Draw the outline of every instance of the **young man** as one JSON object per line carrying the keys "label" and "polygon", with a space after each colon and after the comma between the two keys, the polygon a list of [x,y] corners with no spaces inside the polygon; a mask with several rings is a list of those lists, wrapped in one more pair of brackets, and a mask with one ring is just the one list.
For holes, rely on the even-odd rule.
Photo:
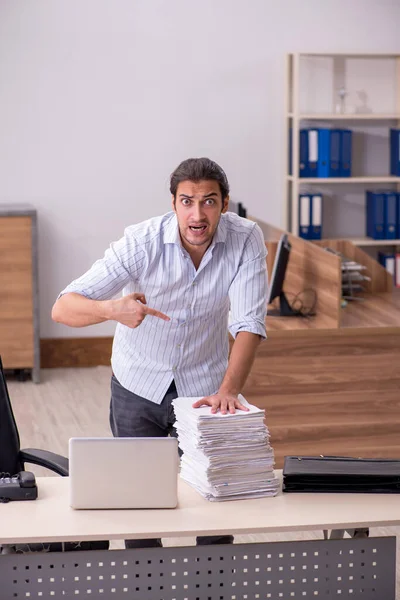
{"label": "young man", "polygon": [[[112,244],[102,259],[97,261],[87,272],[64,289],[53,307],[52,316],[55,321],[74,327],[81,327],[111,320],[117,322],[111,360],[113,372],[111,386],[110,424],[114,436],[130,437],[174,435],[174,415],[171,401],[178,396],[202,396],[193,406],[210,405],[211,412],[245,410],[238,399],[252,365],[257,347],[261,339],[266,337],[265,324],[267,293],[266,250],[261,229],[254,223],[228,212],[229,186],[225,173],[216,163],[206,158],[184,160],[171,175],[170,184],[173,211],[127,228],[123,238]],[[218,543],[231,541],[230,535],[219,538],[200,538],[199,543]],[[228,330],[235,339],[228,362],[229,343]],[[122,298],[113,298],[122,290]],[[146,541],[158,546],[158,540]]]}

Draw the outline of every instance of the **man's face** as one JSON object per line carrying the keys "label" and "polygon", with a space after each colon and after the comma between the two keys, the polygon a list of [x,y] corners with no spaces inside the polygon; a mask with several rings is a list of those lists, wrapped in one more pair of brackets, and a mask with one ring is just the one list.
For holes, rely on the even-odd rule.
{"label": "man's face", "polygon": [[182,243],[186,250],[191,251],[197,251],[206,250],[210,244],[219,222],[221,214],[227,211],[229,198],[227,198],[223,204],[220,188],[218,182],[211,180],[203,180],[197,183],[190,181],[186,181],[179,183],[176,194],[176,202],[173,198],[173,208],[177,216]]}

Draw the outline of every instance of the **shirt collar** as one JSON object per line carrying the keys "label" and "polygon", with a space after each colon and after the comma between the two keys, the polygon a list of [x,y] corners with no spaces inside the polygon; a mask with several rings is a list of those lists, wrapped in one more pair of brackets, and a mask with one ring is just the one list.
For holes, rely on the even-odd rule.
{"label": "shirt collar", "polygon": [[216,231],[214,235],[212,245],[214,245],[218,243],[224,243],[226,242],[227,234],[227,225],[224,214],[222,214]]}
{"label": "shirt collar", "polygon": [[170,243],[175,244],[181,246],[181,241],[179,231],[178,223],[176,215],[174,212],[170,212],[170,218],[167,223],[165,227],[164,234],[164,244]]}
{"label": "shirt collar", "polygon": [[[164,232],[164,244],[169,243],[175,244],[181,246],[181,241],[177,219],[176,214],[171,212],[171,217],[166,225]],[[225,216],[226,215],[222,214],[216,231],[213,238],[212,245],[213,246],[218,243],[225,243],[227,235],[227,224],[225,220]]]}

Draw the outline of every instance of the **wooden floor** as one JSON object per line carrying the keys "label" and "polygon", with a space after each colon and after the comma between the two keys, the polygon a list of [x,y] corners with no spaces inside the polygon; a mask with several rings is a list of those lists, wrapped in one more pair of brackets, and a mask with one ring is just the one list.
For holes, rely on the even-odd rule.
{"label": "wooden floor", "polygon": [[[372,366],[358,346],[353,344],[343,357],[340,344],[325,368],[320,362],[312,346],[300,344],[292,349],[290,355],[282,355],[283,349],[279,344],[271,343],[271,353],[267,352],[267,344],[262,348],[250,380],[247,397],[267,410],[267,421],[271,428],[272,440],[280,462],[284,453],[317,452],[348,454],[350,450],[366,449],[363,454],[375,455],[376,441],[390,454],[392,448],[396,455],[400,456],[399,425],[400,402],[399,395],[398,355],[393,356],[389,347],[376,367],[386,369],[391,378],[384,389],[377,390],[368,374]],[[110,436],[108,422],[109,386],[110,370],[107,366],[82,369],[42,369],[42,382],[38,385],[28,382],[22,383],[10,380],[8,384],[13,407],[21,438],[21,447],[38,447],[67,455],[69,437],[75,436]],[[292,540],[301,539],[321,539],[322,531],[295,533],[237,536],[235,542]],[[396,535],[399,540],[400,528],[373,528],[370,535]],[[314,378],[304,377],[301,372],[304,361],[313,363]],[[164,545],[181,545],[194,544],[194,539],[170,539],[164,541]],[[35,474],[50,476],[50,472],[35,466],[27,465]],[[315,391],[323,381],[328,389],[325,394]],[[122,540],[111,543],[113,548],[122,547]],[[264,398],[261,391],[269,387],[268,394]],[[391,368],[387,366],[389,357],[392,357]],[[398,571],[400,574],[400,558],[398,558]],[[284,363],[288,365],[281,375]],[[345,392],[344,380],[349,386]],[[266,362],[260,372],[260,364]],[[364,377],[363,389],[359,389]],[[351,365],[350,357],[356,358]],[[400,579],[396,588],[400,589]]]}

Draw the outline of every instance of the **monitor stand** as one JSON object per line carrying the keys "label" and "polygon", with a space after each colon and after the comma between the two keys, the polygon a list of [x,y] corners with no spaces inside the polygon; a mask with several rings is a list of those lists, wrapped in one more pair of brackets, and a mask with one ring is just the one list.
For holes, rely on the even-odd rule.
{"label": "monitor stand", "polygon": [[273,309],[267,311],[267,316],[278,316],[289,317],[294,316],[299,317],[303,316],[301,312],[296,310],[291,307],[284,293],[282,291],[279,297],[279,305],[280,303],[279,309]]}

